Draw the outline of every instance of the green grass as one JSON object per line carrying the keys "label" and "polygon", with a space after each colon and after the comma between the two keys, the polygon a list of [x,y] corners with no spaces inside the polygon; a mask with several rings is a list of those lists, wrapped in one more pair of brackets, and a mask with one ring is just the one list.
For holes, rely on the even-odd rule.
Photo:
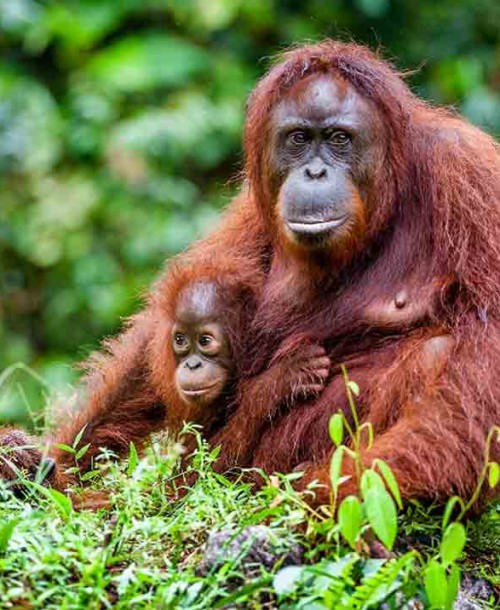
{"label": "green grass", "polygon": [[[388,608],[405,608],[404,601],[418,596],[422,601],[420,608],[430,607],[425,594],[423,573],[430,560],[440,554],[441,522],[439,514],[414,504],[400,517],[396,559],[370,560],[368,546],[359,539],[352,549],[341,535],[328,510],[311,511],[301,496],[293,492],[289,477],[274,477],[257,493],[241,480],[231,481],[211,470],[214,453],[201,441],[192,466],[200,473],[198,483],[181,499],[174,500],[169,492],[180,449],[159,438],[143,459],[114,464],[104,460],[92,488],[112,492],[111,509],[76,512],[61,494],[32,486],[29,497],[20,501],[4,488],[0,489],[0,608],[86,609],[115,608],[291,608],[379,608],[385,598]],[[304,552],[304,567],[283,567],[279,561],[271,571],[257,565],[249,574],[237,557],[229,558],[203,576],[198,574],[203,546],[210,532],[230,528],[237,532],[250,525],[266,525],[274,535],[277,555],[300,544]],[[488,579],[498,587],[500,583],[500,505],[495,506],[467,527],[468,543],[460,561],[461,568]],[[410,539],[412,551],[404,544]]]}

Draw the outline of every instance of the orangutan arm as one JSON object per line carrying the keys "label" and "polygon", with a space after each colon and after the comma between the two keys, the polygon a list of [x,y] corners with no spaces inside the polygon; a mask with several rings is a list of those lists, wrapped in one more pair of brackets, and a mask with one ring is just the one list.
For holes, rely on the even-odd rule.
{"label": "orangutan arm", "polygon": [[[375,459],[383,460],[390,466],[398,482],[403,499],[421,499],[433,501],[444,501],[455,493],[466,500],[470,498],[478,482],[479,474],[484,464],[485,439],[494,425],[498,425],[498,409],[492,399],[497,390],[494,380],[500,372],[495,343],[498,337],[498,330],[492,322],[487,330],[472,322],[469,328],[461,332],[467,335],[460,346],[448,335],[436,336],[424,342],[417,359],[407,362],[401,372],[401,380],[410,368],[421,380],[421,393],[410,392],[395,423],[375,438],[372,448],[362,451],[362,461],[365,467],[371,467]],[[304,476],[298,486],[302,490],[315,479],[323,485],[316,490],[315,504],[329,502],[330,493],[330,458],[319,464],[304,464]],[[352,477],[339,487],[339,499],[359,492],[352,461],[345,459],[343,466],[344,474]],[[500,453],[497,446],[493,446],[490,459],[498,460]],[[464,353],[472,357],[473,366],[464,366]],[[374,416],[368,412],[366,419],[370,421]]]}
{"label": "orangutan arm", "polygon": [[239,403],[237,409],[225,427],[211,439],[212,444],[221,446],[221,453],[215,467],[221,472],[235,466],[245,467],[250,465],[254,451],[258,444],[265,426],[277,415],[281,407],[289,407],[295,399],[320,395],[330,371],[330,361],[320,344],[305,340],[290,350],[286,344],[280,348],[269,369],[252,379],[242,382],[239,389]]}

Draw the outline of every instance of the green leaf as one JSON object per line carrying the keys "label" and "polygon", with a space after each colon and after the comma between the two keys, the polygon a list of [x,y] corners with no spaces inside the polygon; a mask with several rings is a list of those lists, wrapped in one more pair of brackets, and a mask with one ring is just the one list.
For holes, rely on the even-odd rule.
{"label": "green leaf", "polygon": [[460,523],[454,522],[449,525],[445,530],[441,544],[440,552],[444,565],[448,565],[454,563],[460,556],[464,548],[466,540],[466,534],[464,526]]}
{"label": "green leaf", "polygon": [[73,449],[77,450],[76,449],[78,446],[81,440],[87,426],[87,424],[85,424],[78,433],[75,437],[75,438],[72,444]]}
{"label": "green leaf", "polygon": [[329,434],[332,441],[337,447],[342,444],[344,434],[343,421],[343,415],[339,412],[334,415],[330,418],[329,425]]}
{"label": "green leaf", "polygon": [[77,461],[78,460],[81,459],[86,453],[88,450],[90,446],[90,443],[88,443],[80,448],[77,453],[75,457]]}
{"label": "green leaf", "polygon": [[58,508],[64,517],[69,517],[73,511],[72,503],[69,497],[58,491],[54,489],[48,489],[48,495],[52,500],[57,508]]}
{"label": "green leaf", "polygon": [[87,481],[91,480],[99,476],[100,472],[101,471],[96,470],[92,470],[85,473],[80,476],[80,481],[84,482]]}
{"label": "green leaf", "polygon": [[341,472],[344,450],[344,446],[340,445],[334,452],[331,459],[330,468],[330,479],[332,487],[333,493],[336,494],[338,487],[340,483],[341,476]]}
{"label": "green leaf", "polygon": [[54,489],[44,487],[44,486],[34,482],[30,482],[30,487],[34,488],[42,495],[51,501],[65,519],[69,518],[73,512],[73,506],[70,498],[64,494]]}
{"label": "green leaf", "polygon": [[388,550],[392,549],[397,533],[397,511],[394,501],[385,488],[372,487],[367,489],[364,495],[364,506],[368,520],[375,534]]}
{"label": "green leaf", "polygon": [[386,484],[393,496],[400,510],[403,508],[403,505],[397,481],[391,469],[386,462],[380,459],[377,459],[373,461],[379,469],[384,479]]}
{"label": "green leaf", "polygon": [[0,526],[0,554],[4,554],[7,550],[9,542],[13,534],[15,528],[21,519],[15,518],[8,521]]}
{"label": "green leaf", "polygon": [[308,582],[307,576],[311,575],[315,577],[311,584],[313,592],[318,595],[324,595],[325,591],[341,580],[348,581],[352,580],[351,576],[354,570],[355,566],[359,563],[360,559],[359,554],[351,552],[339,559],[334,561],[325,560],[313,565],[307,567],[303,579],[304,581]]}
{"label": "green leaf", "polygon": [[273,586],[275,591],[278,596],[283,596],[291,593],[296,590],[302,578],[304,570],[304,566],[287,566],[278,571],[273,580]]}
{"label": "green leaf", "polygon": [[425,570],[424,578],[425,590],[431,607],[440,608],[444,608],[446,604],[448,595],[448,586],[445,569],[443,565],[434,560],[428,564]]}
{"label": "green leaf", "polygon": [[362,507],[358,498],[354,496],[348,496],[341,503],[338,510],[338,523],[342,534],[352,548],[353,547],[360,534],[362,525]]}
{"label": "green leaf", "polygon": [[74,448],[70,446],[63,443],[57,443],[56,446],[57,447],[62,450],[72,454],[74,455],[76,452]]}
{"label": "green leaf", "polygon": [[[362,441],[366,448],[366,450],[370,450],[373,444],[374,438],[374,434],[373,425],[369,422],[365,422],[358,427],[358,433],[359,437]],[[366,441],[363,440],[363,433],[366,429],[367,437],[368,437]]]}
{"label": "green leaf", "polygon": [[488,482],[491,489],[495,488],[498,483],[500,479],[500,465],[494,461],[489,464],[488,477]]}
{"label": "green leaf", "polygon": [[386,491],[386,488],[382,478],[378,473],[371,469],[369,469],[364,471],[361,478],[360,487],[363,498],[369,489],[376,489]]}
{"label": "green leaf", "polygon": [[443,513],[442,524],[442,528],[444,532],[450,520],[453,511],[456,505],[460,504],[461,508],[464,509],[464,504],[462,499],[458,496],[452,496],[447,502],[445,509]]}
{"label": "green leaf", "polygon": [[347,382],[347,386],[352,393],[357,397],[360,395],[360,389],[358,385],[355,381],[354,381],[351,380]]}
{"label": "green leaf", "polygon": [[446,602],[445,606],[446,610],[453,610],[456,599],[457,598],[460,584],[460,570],[457,565],[453,565],[450,569],[448,580]]}
{"label": "green leaf", "polygon": [[139,462],[138,452],[134,443],[130,441],[129,450],[129,460],[128,464],[127,471],[128,476],[131,476],[136,469]]}

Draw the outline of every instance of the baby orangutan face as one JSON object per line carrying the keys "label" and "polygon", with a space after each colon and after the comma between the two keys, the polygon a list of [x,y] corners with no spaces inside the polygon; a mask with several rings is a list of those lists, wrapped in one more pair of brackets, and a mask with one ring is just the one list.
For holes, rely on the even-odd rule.
{"label": "baby orangutan face", "polygon": [[197,407],[210,405],[222,393],[231,375],[233,369],[230,358],[230,348],[227,333],[222,323],[223,315],[223,304],[214,282],[196,282],[183,290],[178,300],[175,321],[172,331],[172,344],[177,363],[175,383],[178,391],[183,400]]}

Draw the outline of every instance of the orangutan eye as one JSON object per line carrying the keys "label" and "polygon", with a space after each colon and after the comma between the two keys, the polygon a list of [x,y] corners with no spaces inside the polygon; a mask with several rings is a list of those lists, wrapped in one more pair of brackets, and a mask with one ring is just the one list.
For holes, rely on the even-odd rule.
{"label": "orangutan eye", "polygon": [[174,339],[175,345],[178,347],[185,347],[187,343],[187,339],[186,336],[181,333],[176,333]]}
{"label": "orangutan eye", "polygon": [[209,335],[205,334],[206,335],[202,335],[199,340],[199,345],[202,347],[207,347],[212,343],[213,339],[213,337]]}
{"label": "orangutan eye", "polygon": [[308,134],[303,130],[294,130],[288,135],[288,139],[291,144],[300,146],[308,142],[309,140]]}
{"label": "orangutan eye", "polygon": [[332,144],[339,147],[345,146],[351,142],[351,136],[344,131],[340,130],[334,130],[328,134],[328,141]]}

